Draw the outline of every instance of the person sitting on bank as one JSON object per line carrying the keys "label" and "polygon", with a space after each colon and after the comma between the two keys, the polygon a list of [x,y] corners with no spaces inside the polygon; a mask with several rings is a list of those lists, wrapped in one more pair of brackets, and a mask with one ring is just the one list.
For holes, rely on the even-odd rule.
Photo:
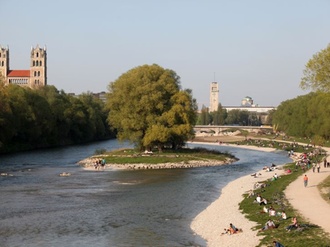
{"label": "person sitting on bank", "polygon": [[270,205],[269,211],[269,215],[272,216],[276,216],[276,212],[274,208],[271,206]]}
{"label": "person sitting on bank", "polygon": [[267,205],[267,199],[263,198],[262,199],[260,205]]}
{"label": "person sitting on bank", "polygon": [[229,228],[230,234],[234,234],[239,230],[231,223],[230,222],[230,227]]}
{"label": "person sitting on bank", "polygon": [[281,243],[275,240],[273,241],[274,247],[284,247]]}
{"label": "person sitting on bank", "polygon": [[298,222],[296,217],[293,217],[292,220],[292,224],[287,227],[286,229],[287,231],[291,231],[293,229],[298,228]]}
{"label": "person sitting on bank", "polygon": [[231,222],[230,225],[229,229],[228,229],[230,234],[234,234],[242,231],[243,230],[236,228]]}
{"label": "person sitting on bank", "polygon": [[262,200],[262,198],[259,193],[256,198],[255,202],[261,204]]}
{"label": "person sitting on bank", "polygon": [[269,213],[269,209],[265,206],[263,208],[263,213]]}
{"label": "person sitting on bank", "polygon": [[272,229],[276,228],[276,226],[274,222],[270,219],[265,223],[265,224],[263,228],[260,230],[262,231],[270,229]]}

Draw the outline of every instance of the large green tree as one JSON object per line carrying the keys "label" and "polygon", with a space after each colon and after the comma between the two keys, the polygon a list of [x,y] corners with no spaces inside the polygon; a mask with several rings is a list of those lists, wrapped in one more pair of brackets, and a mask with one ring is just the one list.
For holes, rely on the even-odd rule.
{"label": "large green tree", "polygon": [[276,128],[276,130],[283,131],[289,135],[303,137],[314,138],[316,136],[319,141],[321,137],[322,138],[329,141],[330,137],[330,93],[316,92],[311,92],[311,93],[289,100],[282,102],[273,115],[273,124]]}
{"label": "large green tree", "polygon": [[304,76],[299,84],[302,89],[310,89],[313,91],[317,91],[330,92],[330,43],[326,48],[317,53],[310,59],[306,65],[304,72]]}
{"label": "large green tree", "polygon": [[160,67],[158,64],[140,66],[132,69],[122,75],[115,81],[110,83],[108,87],[109,91],[107,101],[107,107],[109,111],[108,120],[109,124],[118,132],[117,136],[119,140],[129,140],[141,149],[149,149],[156,145],[160,149],[165,145],[171,145],[174,149],[180,146],[193,135],[193,126],[196,121],[196,115],[197,107],[196,102],[193,98],[190,90],[181,90],[180,82],[180,78],[174,71]]}

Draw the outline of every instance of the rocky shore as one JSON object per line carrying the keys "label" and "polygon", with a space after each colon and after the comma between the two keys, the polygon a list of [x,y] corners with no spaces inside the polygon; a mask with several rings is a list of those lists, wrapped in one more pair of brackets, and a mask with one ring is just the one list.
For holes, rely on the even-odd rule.
{"label": "rocky shore", "polygon": [[78,164],[87,170],[100,170],[123,169],[131,170],[150,169],[177,169],[203,167],[207,167],[223,165],[230,164],[238,160],[233,158],[228,158],[224,161],[214,160],[208,159],[210,160],[192,160],[187,162],[171,163],[148,164],[143,163],[129,164],[114,164],[108,163],[102,168],[95,167],[95,163],[98,159],[102,159],[102,156],[93,156],[78,162]]}

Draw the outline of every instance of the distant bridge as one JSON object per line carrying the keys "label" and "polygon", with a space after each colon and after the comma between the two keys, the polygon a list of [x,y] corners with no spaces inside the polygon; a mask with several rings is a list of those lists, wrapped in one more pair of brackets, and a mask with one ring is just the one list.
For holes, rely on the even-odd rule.
{"label": "distant bridge", "polygon": [[209,134],[218,134],[222,132],[226,132],[226,130],[238,129],[239,130],[245,130],[251,132],[267,131],[271,131],[273,127],[269,126],[238,126],[232,125],[234,126],[226,125],[195,125],[194,130],[196,134],[208,133]]}

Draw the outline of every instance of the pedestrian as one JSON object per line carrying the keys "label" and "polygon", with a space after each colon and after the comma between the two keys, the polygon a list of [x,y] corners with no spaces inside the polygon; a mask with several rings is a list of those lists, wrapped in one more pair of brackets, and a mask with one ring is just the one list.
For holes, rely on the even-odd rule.
{"label": "pedestrian", "polygon": [[282,244],[275,240],[273,241],[274,247],[284,247]]}
{"label": "pedestrian", "polygon": [[320,170],[320,164],[317,164],[317,171],[319,174]]}
{"label": "pedestrian", "polygon": [[303,179],[304,183],[304,187],[307,187],[308,183],[308,178],[306,174],[305,175]]}
{"label": "pedestrian", "polygon": [[328,167],[327,166],[327,158],[325,156],[324,161],[324,168]]}
{"label": "pedestrian", "polygon": [[316,166],[314,162],[312,166],[313,174],[315,171]]}

